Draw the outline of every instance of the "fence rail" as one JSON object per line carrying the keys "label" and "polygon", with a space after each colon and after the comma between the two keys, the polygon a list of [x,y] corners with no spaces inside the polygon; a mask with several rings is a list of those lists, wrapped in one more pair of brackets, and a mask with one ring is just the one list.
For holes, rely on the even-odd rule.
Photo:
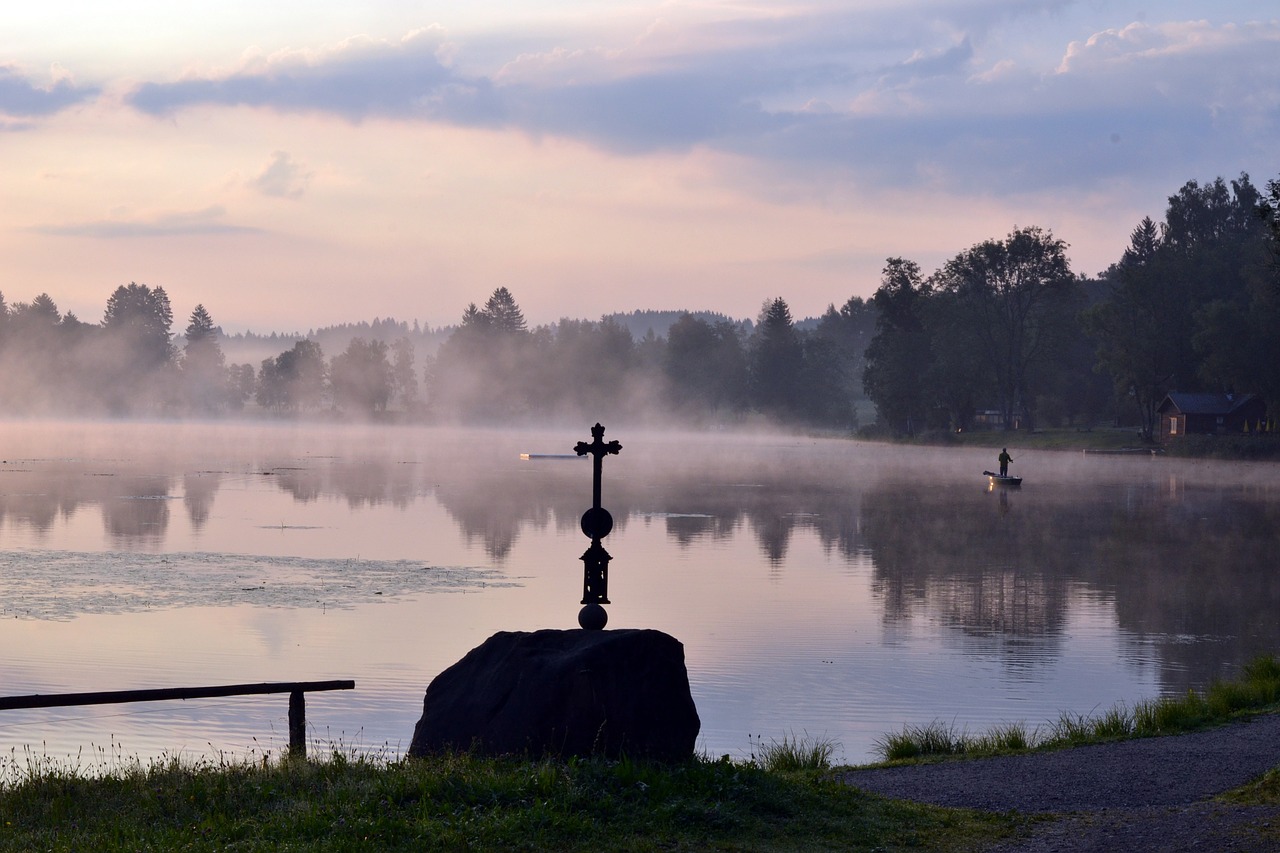
{"label": "fence rail", "polygon": [[193,699],[246,695],[289,693],[288,717],[291,755],[305,756],[305,693],[312,692],[355,689],[355,680],[331,680],[329,681],[260,683],[184,688],[165,688],[57,694],[40,694],[0,697],[0,711],[7,710]]}

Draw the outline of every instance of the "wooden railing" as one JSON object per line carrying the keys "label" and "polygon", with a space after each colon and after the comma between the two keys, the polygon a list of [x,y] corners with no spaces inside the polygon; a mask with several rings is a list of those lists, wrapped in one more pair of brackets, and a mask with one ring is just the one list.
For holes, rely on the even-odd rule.
{"label": "wooden railing", "polygon": [[289,693],[288,720],[291,756],[306,757],[305,719],[305,693],[312,692],[355,689],[355,680],[332,680],[327,681],[266,683],[186,688],[169,688],[0,697],[0,711],[7,710],[126,703],[282,693]]}

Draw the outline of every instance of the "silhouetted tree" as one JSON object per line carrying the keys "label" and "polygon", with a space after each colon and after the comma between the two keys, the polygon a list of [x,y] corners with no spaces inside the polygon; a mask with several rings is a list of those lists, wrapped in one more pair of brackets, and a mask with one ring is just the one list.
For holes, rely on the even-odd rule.
{"label": "silhouetted tree", "polygon": [[218,340],[218,333],[209,314],[202,304],[198,304],[193,310],[184,334],[185,344],[181,366],[182,384],[188,406],[196,411],[209,412],[220,408],[227,403],[227,374],[225,366],[225,358]]}
{"label": "silhouetted tree", "polygon": [[61,329],[61,319],[57,306],[48,294],[42,293],[30,303],[18,302],[7,308],[4,320],[4,385],[10,403],[15,410],[31,412],[45,411],[56,406],[59,399],[67,400],[78,375],[72,368],[71,353]]}
{"label": "silhouetted tree", "polygon": [[330,381],[335,404],[341,408],[358,408],[371,413],[385,410],[393,392],[392,367],[388,359],[388,346],[380,340],[368,341],[362,338],[354,338],[344,352],[333,358],[330,367]]}
{"label": "silhouetted tree", "polygon": [[487,317],[489,326],[499,334],[510,334],[526,332],[527,328],[526,322],[522,312],[509,290],[505,287],[497,287],[487,301],[482,313]]}
{"label": "silhouetted tree", "polygon": [[256,376],[253,366],[249,364],[231,364],[228,369],[228,405],[235,410],[242,410],[246,402],[254,397],[256,385]]}
{"label": "silhouetted tree", "polygon": [[1267,263],[1265,223],[1257,215],[1261,197],[1244,174],[1229,186],[1220,178],[1205,186],[1191,180],[1169,199],[1164,225],[1158,229],[1148,217],[1135,229],[1121,261],[1105,274],[1109,289],[1105,299],[1085,312],[1085,323],[1097,343],[1099,366],[1113,377],[1118,398],[1131,400],[1140,414],[1143,438],[1154,441],[1156,408],[1170,390],[1224,390],[1233,384],[1271,395],[1275,384],[1275,309],[1270,288],[1260,284]]}
{"label": "silhouetted tree", "polygon": [[415,363],[415,347],[408,337],[400,337],[393,345],[392,381],[394,394],[399,400],[402,407],[407,411],[412,411],[418,406],[419,383],[417,377]]}
{"label": "silhouetted tree", "polygon": [[[1193,307],[1194,335],[1191,343],[1198,360],[1197,378],[1204,389],[1255,391],[1280,405],[1280,309],[1280,294],[1272,262],[1272,233],[1265,216],[1266,202],[1243,173],[1225,194],[1221,178],[1197,197],[1212,215],[1202,215],[1196,220],[1206,232],[1191,240],[1194,250],[1180,255],[1180,269],[1199,273],[1201,302]],[[1186,186],[1178,199],[1187,194]]]}
{"label": "silhouetted tree", "polygon": [[744,410],[747,403],[748,375],[747,362],[741,340],[734,325],[726,321],[713,323],[686,313],[669,328],[662,366],[672,400],[686,415],[700,411],[721,415],[734,415]]}
{"label": "silhouetted tree", "polygon": [[132,282],[116,289],[108,300],[102,324],[104,346],[97,361],[99,389],[111,411],[123,412],[168,401],[172,383],[175,351],[170,339],[172,311],[168,297],[162,287],[152,288]]}
{"label": "silhouetted tree", "polygon": [[1186,360],[1189,346],[1189,313],[1176,294],[1176,283],[1159,251],[1160,240],[1153,237],[1151,220],[1147,218],[1135,228],[1119,264],[1109,270],[1106,277],[1110,290],[1107,299],[1085,311],[1084,321],[1091,336],[1096,340],[1099,366],[1113,378],[1118,399],[1129,399],[1138,411],[1144,440],[1153,441],[1157,405],[1173,387],[1175,376]]}
{"label": "silhouetted tree", "polygon": [[140,369],[154,369],[170,362],[174,354],[170,338],[172,311],[167,294],[162,287],[151,288],[146,285],[132,283],[117,288],[108,300],[102,325],[109,334],[128,348],[132,365]]}
{"label": "silhouetted tree", "polygon": [[800,374],[796,377],[797,389],[797,401],[795,413],[802,422],[851,430],[857,427],[857,417],[853,405],[852,381],[848,373],[848,363],[844,353],[831,338],[816,334],[801,336],[802,357]]}
{"label": "silhouetted tree", "polygon": [[985,241],[956,256],[935,275],[935,288],[954,295],[961,331],[970,335],[996,390],[1006,429],[1013,428],[1016,413],[1023,416],[1025,428],[1031,429],[1035,401],[1041,389],[1045,367],[1063,356],[1083,301],[1083,294],[1069,267],[1065,252],[1066,244],[1044,229],[1032,227],[1014,230],[1004,241]]}
{"label": "silhouetted tree", "polygon": [[786,419],[794,419],[799,408],[801,390],[799,384],[804,364],[804,351],[789,308],[784,299],[780,297],[766,301],[762,308],[751,344],[749,359],[749,384],[752,402],[762,412]]}
{"label": "silhouetted tree", "polygon": [[[1270,245],[1270,253],[1277,272],[1280,273],[1280,178],[1267,181],[1266,193],[1258,202],[1258,214],[1271,233]],[[3,308],[3,297],[0,295],[0,308]]]}
{"label": "silhouetted tree", "polygon": [[927,375],[933,361],[932,341],[925,320],[926,305],[932,293],[930,285],[922,279],[919,266],[914,262],[899,258],[889,258],[882,273],[882,283],[871,300],[877,312],[876,332],[867,348],[863,382],[866,395],[875,403],[880,420],[896,433],[910,435],[923,423],[928,408],[926,386]]}
{"label": "silhouetted tree", "polygon": [[613,319],[607,317],[597,322],[562,319],[553,327],[540,327],[531,334],[530,362],[525,373],[529,384],[528,409],[532,415],[615,417],[631,413],[637,408],[630,392],[638,375],[635,343],[629,330]]}
{"label": "silhouetted tree", "polygon": [[844,392],[851,398],[863,397],[862,377],[865,366],[865,353],[875,332],[877,312],[871,301],[855,296],[849,298],[838,310],[832,303],[820,319],[816,332],[818,336],[830,342],[834,349],[834,354],[841,364],[842,373],[848,383]]}
{"label": "silhouetted tree", "polygon": [[514,417],[523,417],[528,411],[534,386],[530,374],[537,369],[532,359],[536,344],[512,295],[505,287],[499,287],[492,293],[483,310],[469,304],[463,315],[461,324],[440,348],[431,366],[429,391],[433,408],[439,416],[484,420],[509,420]]}
{"label": "silhouetted tree", "polygon": [[259,374],[257,400],[264,407],[298,410],[318,407],[322,402],[326,384],[326,373],[323,352],[319,345],[309,340],[296,341],[294,347],[272,359],[263,360]]}

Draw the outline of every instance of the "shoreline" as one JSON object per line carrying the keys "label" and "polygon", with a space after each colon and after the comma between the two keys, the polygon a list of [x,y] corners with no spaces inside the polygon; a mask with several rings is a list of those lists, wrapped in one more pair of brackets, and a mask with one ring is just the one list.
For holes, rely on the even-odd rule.
{"label": "shoreline", "polygon": [[961,433],[930,431],[911,438],[897,438],[859,434],[853,438],[857,441],[888,443],[897,446],[918,446],[968,448],[1002,448],[1081,453],[1087,455],[1116,455],[1242,461],[1280,462],[1280,433],[1245,435],[1190,435],[1176,442],[1145,444],[1133,428],[1110,428],[1094,429],[1062,428],[1029,432],[1019,431],[978,430]]}

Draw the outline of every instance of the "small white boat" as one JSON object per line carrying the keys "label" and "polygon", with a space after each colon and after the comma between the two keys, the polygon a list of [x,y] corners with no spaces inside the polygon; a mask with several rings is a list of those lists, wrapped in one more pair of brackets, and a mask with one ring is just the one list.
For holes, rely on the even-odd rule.
{"label": "small white boat", "polygon": [[995,486],[1001,486],[1016,487],[1021,485],[1022,481],[1022,477],[1017,477],[997,474],[989,471],[984,471],[983,474],[988,477],[990,485]]}

